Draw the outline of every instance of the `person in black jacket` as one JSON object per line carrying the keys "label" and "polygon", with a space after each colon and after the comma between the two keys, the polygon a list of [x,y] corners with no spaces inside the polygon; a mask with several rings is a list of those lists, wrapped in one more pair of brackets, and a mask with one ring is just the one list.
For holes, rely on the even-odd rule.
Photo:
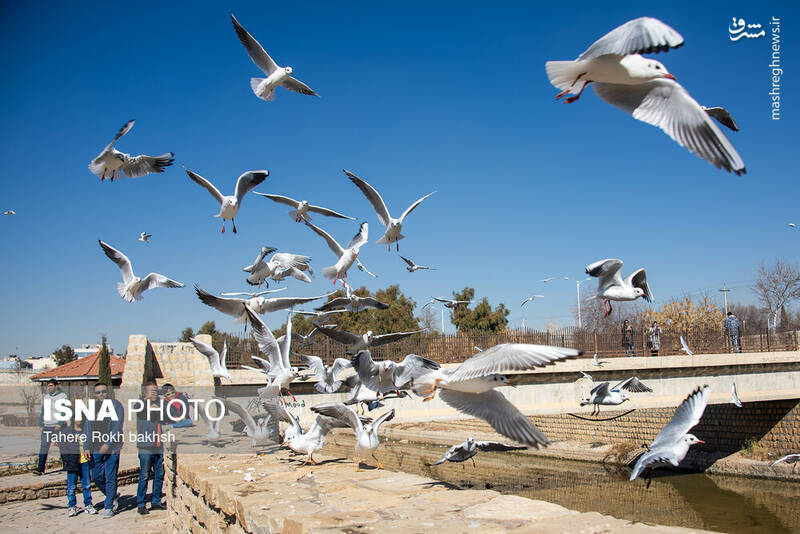
{"label": "person in black jacket", "polygon": [[78,514],[76,494],[77,481],[80,477],[83,496],[84,510],[91,515],[98,513],[92,503],[89,457],[85,453],[86,435],[83,431],[83,424],[81,420],[75,419],[72,423],[65,426],[58,433],[58,441],[63,467],[67,474],[68,516],[72,517]]}
{"label": "person in black jacket", "polygon": [[162,510],[166,509],[161,503],[164,474],[163,457],[162,429],[164,422],[158,408],[164,406],[159,396],[156,384],[150,383],[145,385],[142,399],[145,403],[144,409],[138,413],[137,424],[137,444],[140,467],[137,494],[137,512],[143,515],[149,513],[145,502],[148,481],[152,469],[153,475],[153,484],[150,510]]}

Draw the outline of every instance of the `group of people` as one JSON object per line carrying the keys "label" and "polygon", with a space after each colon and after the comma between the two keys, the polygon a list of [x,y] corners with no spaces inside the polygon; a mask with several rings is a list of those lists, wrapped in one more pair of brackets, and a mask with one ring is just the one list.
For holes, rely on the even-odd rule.
{"label": "group of people", "polygon": [[[110,386],[101,382],[94,383],[95,416],[85,419],[74,417],[68,421],[61,421],[56,418],[55,402],[61,399],[68,400],[67,396],[59,387],[57,380],[51,378],[46,385],[47,392],[43,397],[40,424],[42,430],[37,468],[33,472],[36,476],[45,473],[47,457],[51,444],[56,444],[60,450],[63,468],[67,475],[68,516],[72,517],[78,515],[76,492],[78,480],[80,479],[85,513],[92,515],[99,512],[94,505],[90,488],[93,481],[104,496],[102,518],[111,518],[118,512],[120,495],[117,489],[117,478],[121,451],[125,442],[123,433],[124,411],[122,403],[110,397]],[[144,410],[137,413],[136,442],[140,467],[137,492],[137,512],[144,515],[153,510],[165,510],[162,501],[162,490],[164,475],[164,444],[160,438],[166,426],[190,426],[192,421],[188,414],[188,399],[170,384],[165,384],[161,391],[165,400],[164,411]],[[152,405],[161,405],[159,389],[155,383],[147,383],[143,388],[141,400]],[[110,402],[114,416],[104,417],[101,412],[102,405]],[[146,505],[147,486],[151,475],[153,480],[149,511]]]}
{"label": "group of people", "polygon": [[[738,318],[734,313],[729,311],[724,322],[724,330],[727,343],[731,353],[736,352],[742,352],[741,347],[741,339],[742,327]],[[660,350],[661,340],[660,342],[661,328],[657,321],[653,321],[648,329],[646,333],[647,346],[652,356],[658,356]],[[633,340],[634,331],[628,320],[624,320],[621,330],[622,346],[625,351],[626,356],[631,357],[637,356]]]}

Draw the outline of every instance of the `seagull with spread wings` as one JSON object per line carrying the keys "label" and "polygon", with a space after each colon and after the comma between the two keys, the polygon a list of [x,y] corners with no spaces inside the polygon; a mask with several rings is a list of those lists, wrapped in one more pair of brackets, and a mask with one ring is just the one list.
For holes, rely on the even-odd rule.
{"label": "seagull with spread wings", "polygon": [[222,218],[222,233],[225,233],[225,220],[231,220],[233,225],[233,233],[237,233],[237,231],[234,219],[240,209],[244,196],[250,191],[262,183],[269,175],[269,171],[265,170],[255,170],[246,172],[240,176],[237,180],[235,191],[233,195],[223,195],[212,183],[201,176],[185,168],[185,171],[192,181],[203,187],[220,203],[220,212],[213,217]]}
{"label": "seagull with spread wings", "polygon": [[681,346],[681,350],[684,352],[689,356],[693,356],[693,352],[689,347],[687,343],[683,337],[679,335],[679,338]]}
{"label": "seagull with spread wings", "polygon": [[342,381],[336,378],[341,371],[352,367],[351,362],[343,358],[335,358],[333,365],[325,365],[320,357],[309,355],[298,354],[297,356],[304,362],[313,373],[317,379],[315,387],[320,393],[334,393],[341,387]]}
{"label": "seagull with spread wings", "polygon": [[363,423],[360,417],[349,407],[341,403],[329,403],[315,406],[311,408],[313,412],[331,417],[339,420],[345,423],[353,429],[356,439],[355,450],[357,455],[360,459],[368,453],[376,460],[378,469],[383,469],[383,465],[374,454],[380,443],[378,438],[378,434],[381,424],[394,418],[394,409],[388,411],[377,418],[371,423]]}
{"label": "seagull with spread wings", "polygon": [[256,192],[254,193],[269,199],[277,203],[283,204],[291,207],[294,209],[288,212],[289,216],[298,223],[302,222],[304,219],[309,220],[313,220],[309,213],[317,213],[325,216],[342,219],[355,220],[355,218],[344,215],[324,207],[309,204],[306,200],[299,201],[282,195],[268,194]]}
{"label": "seagull with spread wings", "polygon": [[227,342],[223,342],[223,348],[221,356],[212,346],[199,341],[195,338],[191,336],[190,340],[196,349],[202,354],[207,357],[211,368],[212,376],[221,378],[225,378],[229,381],[233,381],[226,366],[227,346]]}
{"label": "seagull with spread wings", "polygon": [[426,303],[423,307],[424,308],[428,306],[437,302],[442,303],[446,308],[453,309],[457,306],[461,304],[468,304],[472,302],[472,300],[457,300],[449,299],[442,297],[432,297],[432,300]]}
{"label": "seagull with spread wings", "polygon": [[612,311],[611,301],[632,301],[640,297],[651,303],[655,301],[647,280],[645,269],[638,269],[623,280],[620,272],[623,262],[618,259],[605,259],[593,263],[586,267],[586,273],[593,277],[598,278],[598,288],[596,294],[588,298],[604,300],[605,314],[607,318]]}
{"label": "seagull with spread wings", "polygon": [[205,304],[235,318],[235,323],[248,323],[248,316],[244,306],[250,307],[256,314],[263,314],[289,308],[328,296],[324,295],[312,297],[286,297],[264,298],[258,294],[250,298],[228,298],[218,297],[203,290],[195,284],[195,290],[199,299]]}
{"label": "seagull with spread wings", "polygon": [[108,176],[112,182],[123,173],[127,176],[133,178],[144,176],[151,173],[163,173],[166,167],[170,166],[174,161],[172,152],[156,156],[139,155],[135,156],[118,151],[113,147],[114,143],[130,131],[134,124],[135,120],[130,120],[121,128],[114,138],[89,165],[89,170],[103,181]]}
{"label": "seagull with spread wings", "polygon": [[184,287],[184,284],[168,278],[163,275],[156,273],[150,273],[142,279],[134,275],[130,260],[121,252],[102,241],[98,240],[99,243],[106,256],[114,262],[118,267],[122,275],[122,282],[117,284],[117,291],[123,299],[129,302],[136,300],[142,300],[142,293],[147,290],[158,287],[169,288],[179,288]]}
{"label": "seagull with spread wings", "polygon": [[296,400],[289,388],[290,383],[299,376],[298,369],[290,365],[290,357],[292,337],[292,314],[287,314],[286,331],[283,343],[279,344],[271,331],[254,311],[245,305],[245,310],[252,328],[254,337],[261,353],[267,356],[270,366],[267,377],[271,380],[270,385],[278,387],[278,394],[285,390]]}
{"label": "seagull with spread wings", "polygon": [[500,442],[492,441],[476,441],[470,435],[467,440],[459,444],[452,446],[440,459],[433,463],[427,465],[432,466],[439,465],[445,462],[464,462],[471,459],[474,468],[475,466],[474,456],[480,451],[487,452],[503,452],[513,450],[523,450],[528,448],[525,446],[519,446],[507,445]]}
{"label": "seagull with spread wings", "polygon": [[431,400],[438,389],[442,401],[459,411],[471,416],[485,420],[494,430],[510,439],[535,447],[550,444],[547,439],[524,415],[495,388],[502,386],[515,386],[505,373],[517,373],[553,364],[559,360],[579,356],[582,352],[574,349],[530,344],[501,344],[477,353],[457,367],[431,371],[416,378],[411,389],[425,401]]}
{"label": "seagull with spread wings", "polygon": [[[589,399],[580,402],[580,406],[593,405],[593,410],[592,415],[598,414],[601,405],[617,406],[631,399],[624,391],[635,392],[652,392],[652,389],[647,386],[636,377],[631,377],[618,383],[610,388],[610,382],[603,382],[592,388]],[[591,382],[594,383],[592,376],[580,370],[581,374]]]}
{"label": "seagull with spread wings", "polygon": [[562,90],[557,96],[557,100],[571,92],[576,95],[565,99],[567,103],[575,102],[589,84],[593,84],[594,91],[601,100],[630,114],[636,119],[660,128],[676,142],[718,168],[741,175],[746,173],[745,164],[733,146],[701,105],[693,99],[660,62],[644,57],[639,54],[663,52],[682,46],[685,42],[680,34],[662,21],[649,17],[640,17],[623,24],[599,39],[574,61],[548,61],[545,66],[551,84]]}
{"label": "seagull with spread wings", "polygon": [[349,425],[336,418],[331,417],[324,415],[317,415],[316,419],[308,431],[304,431],[301,426],[298,419],[287,410],[282,407],[290,421],[292,430],[285,433],[284,444],[297,454],[306,454],[306,459],[298,468],[303,466],[310,462],[312,465],[316,465],[312,455],[322,449],[325,444],[325,438],[331,429],[337,427],[349,427]]}
{"label": "seagull with spread wings", "polygon": [[647,468],[653,469],[659,466],[671,465],[677,467],[685,457],[690,447],[695,444],[705,442],[687,432],[698,424],[706,408],[709,398],[710,390],[707,385],[692,392],[677,408],[671,420],[658,434],[647,451],[638,458],[629,480],[634,480]]}
{"label": "seagull with spread wings", "polygon": [[141,232],[138,241],[146,243],[149,243],[149,239],[153,236],[151,234],[147,234],[146,232]]}
{"label": "seagull with spread wings", "polygon": [[377,362],[373,361],[369,350],[361,350],[351,360],[352,366],[356,371],[362,384],[370,384],[373,380],[377,380],[376,390],[379,396],[391,390],[400,395],[400,388],[426,374],[441,368],[437,362],[415,354],[409,354],[399,363],[389,360],[385,360]]}
{"label": "seagull with spread wings", "polygon": [[323,268],[323,274],[326,278],[333,279],[334,286],[341,276],[344,284],[346,282],[347,272],[352,265],[357,261],[360,248],[368,241],[368,222],[361,223],[359,231],[351,240],[345,249],[325,231],[305,220],[305,224],[325,240],[332,252],[338,257],[338,261],[332,266]]}
{"label": "seagull with spread wings", "polygon": [[420,203],[435,193],[436,191],[422,197],[409,206],[402,214],[399,218],[392,218],[382,198],[376,190],[370,185],[351,172],[344,170],[349,178],[362,192],[371,204],[376,213],[381,224],[386,227],[385,234],[376,242],[379,244],[387,244],[388,250],[391,251],[391,243],[395,243],[399,252],[399,240],[405,238],[401,233],[403,221]]}
{"label": "seagull with spread wings", "polygon": [[743,408],[742,403],[738,395],[736,386],[735,381],[733,384],[732,382],[731,393],[731,398],[729,402],[729,403],[733,404],[739,408]]}
{"label": "seagull with spread wings", "polygon": [[320,96],[309,87],[291,76],[293,72],[292,67],[279,67],[257,40],[253,38],[231,13],[231,19],[236,33],[252,61],[266,74],[268,78],[251,78],[250,83],[252,89],[256,96],[266,101],[274,101],[274,90],[279,86],[304,95]]}
{"label": "seagull with spread wings", "polygon": [[372,297],[361,297],[355,294],[350,285],[343,281],[346,293],[345,296],[334,298],[323,305],[315,309],[318,311],[332,311],[340,308],[344,311],[347,311],[355,313],[370,308],[381,310],[389,309],[389,305],[383,303]]}
{"label": "seagull with spread wings", "polygon": [[263,247],[253,263],[243,268],[244,272],[250,273],[246,280],[249,285],[258,286],[267,280],[280,281],[287,277],[291,277],[310,284],[311,280],[309,275],[314,276],[310,264],[311,258],[308,256],[289,253],[276,253],[267,261],[263,261],[267,255],[277,250],[273,247]]}
{"label": "seagull with spread wings", "polygon": [[537,298],[544,298],[544,295],[533,295],[529,297],[522,301],[521,306],[522,308],[526,303],[534,301]]}
{"label": "seagull with spread wings", "polygon": [[406,269],[410,272],[414,272],[418,270],[435,270],[437,269],[422,265],[416,264],[411,260],[402,256],[399,257],[407,264]]}
{"label": "seagull with spread wings", "polygon": [[362,335],[359,335],[325,326],[320,325],[316,325],[320,332],[338,343],[348,346],[347,354],[355,354],[359,351],[395,342],[415,334],[422,333],[424,329],[414,331],[391,333],[375,335],[371,330]]}

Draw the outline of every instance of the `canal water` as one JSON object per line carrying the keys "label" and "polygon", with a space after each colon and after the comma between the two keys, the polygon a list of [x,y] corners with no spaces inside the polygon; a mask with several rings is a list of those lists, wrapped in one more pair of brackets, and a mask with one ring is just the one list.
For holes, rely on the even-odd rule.
{"label": "canal water", "polygon": [[[593,511],[618,518],[647,523],[696,528],[738,534],[763,534],[800,533],[800,483],[698,474],[681,474],[669,473],[654,477],[648,490],[645,480],[628,481],[630,469],[612,465],[552,459],[517,453],[477,453],[474,467],[471,461],[430,466],[426,465],[439,459],[449,447],[403,441],[383,440],[376,454],[386,468],[431,477],[458,488],[491,489],[501,492],[554,503],[583,512]],[[328,443],[322,452],[328,455],[354,458],[353,436],[338,433],[329,435]],[[374,465],[372,459],[364,462],[364,467]]]}

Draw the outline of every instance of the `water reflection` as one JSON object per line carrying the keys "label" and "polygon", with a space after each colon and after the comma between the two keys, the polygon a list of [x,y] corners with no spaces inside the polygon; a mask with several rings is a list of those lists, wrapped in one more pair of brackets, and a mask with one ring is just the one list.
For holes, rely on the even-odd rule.
{"label": "water reflection", "polygon": [[[770,534],[800,532],[800,483],[758,480],[697,474],[683,474],[654,477],[649,490],[644,481],[628,482],[631,470],[594,463],[547,459],[526,454],[500,453],[478,454],[475,467],[469,462],[430,467],[425,464],[437,460],[447,448],[410,442],[395,442],[387,441],[375,453],[388,469],[395,469],[431,477],[461,488],[490,489],[554,503],[579,511],[594,511],[620,518],[643,522],[705,529],[733,533],[759,533]],[[323,454],[353,457],[353,438],[342,433],[330,435]]]}

